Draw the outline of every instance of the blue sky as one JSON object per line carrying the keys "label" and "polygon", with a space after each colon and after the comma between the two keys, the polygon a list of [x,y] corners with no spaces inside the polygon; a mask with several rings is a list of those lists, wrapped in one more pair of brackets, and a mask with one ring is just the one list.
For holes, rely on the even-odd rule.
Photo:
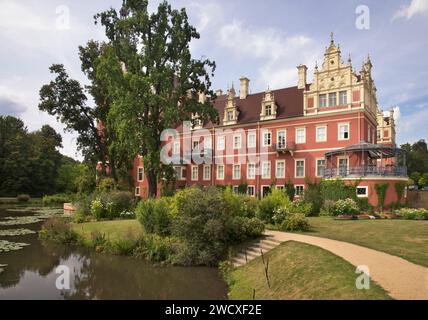
{"label": "blue sky", "polygon": [[[421,138],[428,139],[428,0],[386,0],[352,1],[334,0],[312,1],[307,0],[291,1],[278,0],[252,1],[215,1],[177,0],[170,3],[176,8],[186,7],[192,23],[201,32],[201,39],[193,42],[191,48],[195,57],[207,57],[217,62],[217,69],[213,83],[214,90],[220,88],[224,90],[233,83],[238,86],[240,76],[245,75],[251,79],[250,88],[251,92],[297,85],[297,65],[301,63],[308,65],[308,77],[311,82],[315,61],[322,62],[325,47],[329,42],[330,32],[334,33],[335,42],[340,44],[344,61],[351,54],[353,65],[358,71],[363,60],[369,52],[373,65],[373,74],[378,90],[378,100],[380,107],[386,110],[396,106],[398,143],[414,142]],[[30,130],[36,130],[47,122],[62,133],[62,126],[52,117],[38,111],[38,90],[51,79],[48,69],[52,63],[63,63],[72,76],[84,83],[85,79],[81,73],[77,52],[78,46],[86,43],[88,39],[103,39],[102,28],[93,24],[93,15],[111,6],[119,8],[122,1],[86,0],[47,0],[43,1],[23,0],[0,0],[0,114],[16,115],[22,118]],[[64,134],[63,153],[76,158],[75,135],[69,133]],[[361,14],[355,11],[363,4],[369,9],[369,29],[357,28],[356,21]],[[152,9],[156,8],[158,1],[152,1],[150,5]],[[63,18],[68,11],[69,21]]]}

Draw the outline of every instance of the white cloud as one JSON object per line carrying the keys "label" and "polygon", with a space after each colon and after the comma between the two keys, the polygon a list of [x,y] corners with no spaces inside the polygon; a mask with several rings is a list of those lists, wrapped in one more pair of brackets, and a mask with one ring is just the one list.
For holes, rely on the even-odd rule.
{"label": "white cloud", "polygon": [[189,5],[189,9],[190,14],[194,14],[197,18],[197,22],[195,26],[198,32],[202,32],[212,25],[216,23],[218,18],[222,12],[222,7],[218,4],[214,2],[207,2],[201,3],[197,2],[193,2]]}
{"label": "white cloud", "polygon": [[318,52],[314,49],[315,45],[313,40],[307,36],[303,35],[288,35],[277,29],[271,28],[261,28],[253,29],[246,27],[239,21],[236,20],[231,23],[224,25],[219,32],[219,44],[229,49],[237,56],[241,59],[262,59],[263,61],[258,69],[259,75],[257,80],[260,86],[283,87],[286,85],[295,85],[297,82],[297,73],[296,66],[301,63],[313,63],[315,60],[313,52]]}
{"label": "white cloud", "polygon": [[408,20],[412,18],[414,16],[418,14],[428,14],[428,0],[412,0],[410,4],[407,6],[403,6],[396,12],[395,13],[392,19],[393,21],[397,19],[404,18]]}

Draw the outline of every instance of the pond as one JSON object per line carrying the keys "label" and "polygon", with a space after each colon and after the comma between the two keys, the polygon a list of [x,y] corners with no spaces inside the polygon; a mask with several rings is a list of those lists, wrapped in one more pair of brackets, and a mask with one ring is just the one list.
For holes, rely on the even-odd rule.
{"label": "pond", "polygon": [[[21,209],[10,211],[0,207],[0,300],[9,299],[183,299],[227,299],[227,287],[220,275],[218,269],[202,267],[160,267],[141,260],[128,257],[97,254],[89,250],[72,248],[43,242],[38,239],[37,231],[41,228],[42,223],[36,213],[27,209]],[[57,278],[63,276],[62,266],[67,266],[70,274],[69,289],[57,289]]]}

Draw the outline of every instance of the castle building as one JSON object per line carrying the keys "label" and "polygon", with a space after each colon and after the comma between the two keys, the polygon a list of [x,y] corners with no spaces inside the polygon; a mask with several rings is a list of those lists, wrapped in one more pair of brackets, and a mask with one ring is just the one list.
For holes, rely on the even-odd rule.
{"label": "castle building", "polygon": [[[220,124],[196,122],[190,129],[182,125],[177,127],[178,137],[171,141],[170,155],[182,159],[174,164],[176,176],[175,188],[195,185],[205,186],[214,185],[231,185],[236,192],[239,186],[246,185],[249,196],[264,197],[272,187],[283,188],[286,183],[293,183],[297,198],[304,193],[308,180],[315,181],[340,178],[351,183],[358,181],[357,195],[368,199],[371,204],[377,205],[377,197],[374,185],[380,183],[388,183],[386,204],[405,199],[397,199],[394,184],[407,181],[406,163],[398,163],[402,151],[395,146],[395,125],[392,111],[387,114],[379,110],[376,95],[377,90],[372,75],[372,64],[368,56],[358,73],[353,69],[350,57],[345,63],[341,58],[341,51],[332,38],[324,54],[324,60],[321,66],[315,66],[312,83],[307,83],[307,68],[304,64],[297,67],[298,77],[297,86],[255,93],[249,93],[250,80],[244,76],[240,80],[240,90],[238,95],[233,85],[225,94],[218,89],[212,105],[218,110]],[[148,189],[141,158],[136,158],[134,163],[135,191],[137,196],[146,197]],[[199,101],[205,101],[206,97],[200,94]],[[193,158],[187,157],[190,149]],[[201,159],[210,161],[197,161]]]}

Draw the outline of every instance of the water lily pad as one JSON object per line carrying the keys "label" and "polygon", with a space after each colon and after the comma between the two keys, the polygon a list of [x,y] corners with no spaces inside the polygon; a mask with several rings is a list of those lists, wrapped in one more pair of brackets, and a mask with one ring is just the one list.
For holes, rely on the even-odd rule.
{"label": "water lily pad", "polygon": [[22,249],[30,244],[24,243],[11,242],[4,240],[0,240],[0,253],[2,252],[6,252],[18,250]]}
{"label": "water lily pad", "polygon": [[32,212],[37,214],[37,215],[50,217],[54,215],[63,214],[63,210],[62,208],[42,207],[27,207],[23,208],[10,208],[6,209],[6,211],[13,212]]}
{"label": "water lily pad", "polygon": [[43,221],[41,217],[35,216],[25,216],[21,217],[6,217],[1,220],[0,221],[0,226],[7,226],[22,225],[36,223],[42,221]]}
{"label": "water lily pad", "polygon": [[37,232],[27,229],[21,228],[19,229],[12,229],[0,230],[0,236],[18,236],[32,234],[36,233]]}

